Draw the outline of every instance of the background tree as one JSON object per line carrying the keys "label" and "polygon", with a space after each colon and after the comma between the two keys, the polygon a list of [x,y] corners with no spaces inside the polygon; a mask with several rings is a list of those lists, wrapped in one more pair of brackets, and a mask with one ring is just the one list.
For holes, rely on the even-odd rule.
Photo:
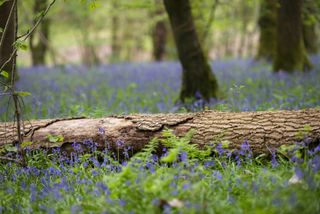
{"label": "background tree", "polygon": [[319,48],[318,44],[317,25],[319,23],[320,17],[320,2],[315,0],[306,0],[304,1],[303,14],[303,30],[304,44],[306,49],[308,53],[313,54],[317,53]]}
{"label": "background tree", "polygon": [[163,6],[162,8],[161,0],[155,0],[155,10],[154,15],[156,20],[155,23],[152,34],[153,48],[153,58],[157,61],[162,61],[164,58],[166,53],[167,33],[167,26],[165,20],[163,17],[165,13]]}
{"label": "background tree", "polygon": [[8,80],[10,81],[17,78],[16,69],[16,59],[15,42],[17,38],[17,2],[14,0],[10,0],[8,1],[4,1],[0,6],[0,68],[5,71],[9,73],[9,76]]}
{"label": "background tree", "polygon": [[288,72],[309,70],[311,68],[311,64],[308,58],[307,54],[303,40],[303,29],[302,14],[303,0],[280,0],[280,7],[278,13],[277,24],[278,22],[277,31],[277,43],[275,59],[273,65],[274,72],[275,71],[283,70]]}
{"label": "background tree", "polygon": [[[33,66],[40,65],[44,65],[45,63],[45,57],[48,49],[49,29],[50,25],[50,21],[48,17],[45,17],[40,24],[37,30],[34,31],[30,36],[29,43],[31,54],[32,64]],[[46,7],[47,7],[48,1],[46,0],[36,0],[34,1],[33,12],[34,14],[33,25],[35,24],[38,18],[39,14],[40,14],[45,11]]]}
{"label": "background tree", "polygon": [[260,7],[260,11],[258,23],[260,30],[259,44],[258,48],[257,57],[258,59],[262,59],[273,60],[275,53],[276,45],[277,23],[277,13],[279,4],[279,0],[263,0],[261,3]]}
{"label": "background tree", "polygon": [[183,68],[182,87],[180,94],[180,101],[185,102],[187,98],[194,98],[197,93],[201,93],[202,97],[207,100],[212,97],[217,97],[218,89],[218,83],[205,57],[198,38],[194,24],[189,0],[164,0],[164,4],[169,17],[178,52],[179,58]]}
{"label": "background tree", "polygon": [[113,11],[111,11],[111,26],[111,62],[115,62],[119,60],[120,59],[121,47],[120,34],[119,36],[120,30],[119,32],[120,25],[119,14],[118,14],[114,11],[117,11],[119,7],[119,1],[117,0],[113,1],[112,0],[112,5]]}

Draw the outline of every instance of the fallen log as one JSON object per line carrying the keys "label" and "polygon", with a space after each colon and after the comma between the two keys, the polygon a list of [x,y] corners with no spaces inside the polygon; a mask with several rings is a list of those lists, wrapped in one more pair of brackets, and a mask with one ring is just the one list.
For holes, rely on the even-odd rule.
{"label": "fallen log", "polygon": [[[135,152],[140,151],[152,138],[160,136],[163,129],[166,128],[172,129],[177,136],[184,136],[189,130],[194,129],[195,133],[190,143],[198,144],[201,147],[216,140],[226,140],[230,142],[230,148],[239,148],[244,141],[248,141],[254,153],[269,153],[269,149],[274,148],[278,148],[282,145],[291,145],[301,140],[302,135],[308,135],[311,141],[320,141],[320,109],[306,109],[308,110],[285,111],[245,112],[236,113],[228,112],[207,111],[195,113],[163,114],[136,114],[120,116],[110,116],[98,119],[86,118],[71,118],[40,120],[23,123],[22,130],[24,141],[29,141],[33,142],[32,147],[43,147],[47,148],[61,146],[75,142],[82,142],[88,140],[96,142],[100,147],[104,147],[106,143],[113,148],[116,148],[118,142],[123,142],[122,147],[127,146],[131,146]],[[0,123],[0,147],[5,145],[14,143],[17,139],[16,134],[16,128],[14,123]],[[60,141],[54,143],[49,138],[50,134],[52,136],[64,136]]]}

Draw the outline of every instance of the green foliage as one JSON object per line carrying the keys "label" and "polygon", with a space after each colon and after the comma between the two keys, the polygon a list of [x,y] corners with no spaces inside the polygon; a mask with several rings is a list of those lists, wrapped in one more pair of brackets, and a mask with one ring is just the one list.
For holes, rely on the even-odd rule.
{"label": "green foliage", "polygon": [[48,135],[48,138],[49,142],[55,143],[59,142],[63,142],[64,138],[64,137],[59,135],[59,136]]}
{"label": "green foliage", "polygon": [[[57,212],[100,213],[104,212],[113,213],[160,213],[164,212],[179,213],[225,213],[253,212],[258,213],[319,213],[318,198],[320,191],[320,176],[319,171],[314,171],[312,162],[305,161],[301,164],[284,161],[274,169],[269,163],[262,164],[254,161],[250,164],[239,166],[233,161],[229,159],[218,158],[209,164],[207,159],[200,160],[194,157],[201,157],[194,147],[188,144],[192,137],[192,130],[185,137],[177,137],[169,130],[164,130],[161,137],[153,139],[145,148],[143,152],[137,154],[129,160],[121,164],[112,158],[110,152],[79,155],[74,155],[72,161],[67,161],[59,153],[47,154],[41,151],[28,153],[27,157],[28,167],[22,168],[14,163],[10,164],[0,164],[0,177],[1,181],[0,190],[0,206],[3,212],[7,213],[40,212],[38,213]],[[173,151],[187,152],[189,157],[181,162],[177,157],[174,161],[164,162],[155,162],[151,155],[156,152],[159,143],[169,145],[168,156],[179,156]],[[297,183],[290,183],[294,174],[300,176]],[[97,162],[97,157],[103,158],[103,162]],[[229,143],[225,142],[222,147],[227,148]]]}
{"label": "green foliage", "polygon": [[26,42],[18,40],[14,43],[15,48],[17,48],[17,50],[21,50],[24,51],[28,50],[28,44],[27,46]]}
{"label": "green foliage", "polygon": [[9,73],[6,71],[2,70],[0,73],[0,75],[4,77],[5,78],[9,78]]}

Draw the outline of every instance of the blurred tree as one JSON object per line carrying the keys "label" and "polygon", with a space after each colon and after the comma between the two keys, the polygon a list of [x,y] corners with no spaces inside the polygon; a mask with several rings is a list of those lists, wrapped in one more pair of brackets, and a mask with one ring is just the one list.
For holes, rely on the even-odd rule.
{"label": "blurred tree", "polygon": [[258,23],[260,30],[259,44],[257,56],[258,59],[266,59],[272,61],[274,57],[276,47],[277,19],[277,12],[279,5],[279,0],[264,0],[261,2],[260,9],[260,13]]}
{"label": "blurred tree", "polygon": [[193,20],[190,4],[189,0],[164,0],[164,4],[169,17],[178,52],[179,58],[183,68],[182,87],[180,94],[180,101],[185,102],[188,98],[193,99],[200,94],[202,98],[208,100],[212,97],[217,97],[218,89],[218,83],[205,57],[198,38]]}
{"label": "blurred tree", "polygon": [[166,52],[167,32],[167,26],[165,20],[162,18],[165,13],[164,8],[162,8],[161,0],[155,0],[155,9],[154,16],[155,16],[157,20],[154,27],[152,34],[153,44],[153,58],[157,61],[161,61],[164,59]]}
{"label": "blurred tree", "polygon": [[278,22],[277,31],[276,52],[274,61],[273,66],[274,71],[278,71],[283,70],[288,72],[309,70],[312,67],[307,55],[307,54],[303,40],[303,31],[302,14],[303,0],[280,0],[280,7],[278,13],[277,24]]}
{"label": "blurred tree", "polygon": [[[120,25],[119,14],[114,12],[112,13],[111,24],[111,62],[117,62],[120,58],[121,48],[120,31],[119,32]],[[111,2],[113,11],[117,11],[119,7],[119,2],[118,0],[114,0]]]}
{"label": "blurred tree", "polygon": [[[45,63],[45,58],[47,51],[48,47],[49,29],[50,25],[50,21],[48,17],[45,17],[41,22],[38,28],[30,35],[29,42],[30,49],[31,53],[32,63],[33,66],[40,65],[44,65]],[[34,0],[33,11],[34,16],[33,23],[34,26],[38,19],[40,14],[44,12],[47,6],[48,2],[47,0]]]}
{"label": "blurred tree", "polygon": [[[95,1],[69,1],[64,4],[63,10],[64,10],[61,16],[66,16],[69,20],[69,25],[74,27],[78,34],[77,38],[80,44],[81,55],[81,59],[82,63],[88,66],[99,64],[100,60],[97,52],[97,48],[96,44],[98,40],[97,35],[101,26],[104,22],[97,22],[97,19],[100,18],[98,13],[95,9],[97,6]],[[93,16],[92,10],[96,14]]]}
{"label": "blurred tree", "polygon": [[8,1],[2,1],[0,4],[0,68],[5,71],[9,73],[8,81],[11,82],[12,78],[17,80],[16,63],[16,55],[15,44],[17,37],[17,0],[10,0]]}
{"label": "blurred tree", "polygon": [[320,19],[320,1],[312,0],[304,0],[303,15],[303,32],[304,42],[306,49],[308,53],[314,54],[318,52],[318,36],[316,30],[316,26]]}

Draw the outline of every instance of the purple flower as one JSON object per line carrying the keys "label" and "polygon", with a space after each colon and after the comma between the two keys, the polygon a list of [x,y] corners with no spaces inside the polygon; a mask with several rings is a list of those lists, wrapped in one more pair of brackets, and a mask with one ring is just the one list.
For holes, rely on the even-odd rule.
{"label": "purple flower", "polygon": [[124,146],[125,143],[121,140],[117,140],[116,143],[116,145],[118,148]]}
{"label": "purple flower", "polygon": [[302,170],[300,169],[302,168],[296,167],[295,168],[295,173],[298,178],[301,179],[304,177],[304,174]]}
{"label": "purple flower", "polygon": [[100,133],[103,137],[105,134],[105,130],[103,128],[99,127],[98,129],[99,135]]}
{"label": "purple flower", "polygon": [[220,172],[221,171],[215,170],[214,171],[212,175],[213,176],[219,180],[221,181],[222,180],[222,176]]}
{"label": "purple flower", "polygon": [[212,160],[210,161],[206,161],[204,164],[205,168],[207,168],[211,166],[214,166],[214,161]]}
{"label": "purple flower", "polygon": [[312,168],[314,173],[317,173],[320,169],[320,154],[318,155],[317,155],[312,159],[311,164]]}
{"label": "purple flower", "polygon": [[277,160],[276,159],[276,153],[274,149],[272,150],[271,151],[271,155],[272,155],[271,159],[271,163],[272,167],[273,168],[277,167],[279,164]]}
{"label": "purple flower", "polygon": [[187,162],[188,158],[188,156],[186,152],[182,152],[180,156],[180,160],[185,163]]}

